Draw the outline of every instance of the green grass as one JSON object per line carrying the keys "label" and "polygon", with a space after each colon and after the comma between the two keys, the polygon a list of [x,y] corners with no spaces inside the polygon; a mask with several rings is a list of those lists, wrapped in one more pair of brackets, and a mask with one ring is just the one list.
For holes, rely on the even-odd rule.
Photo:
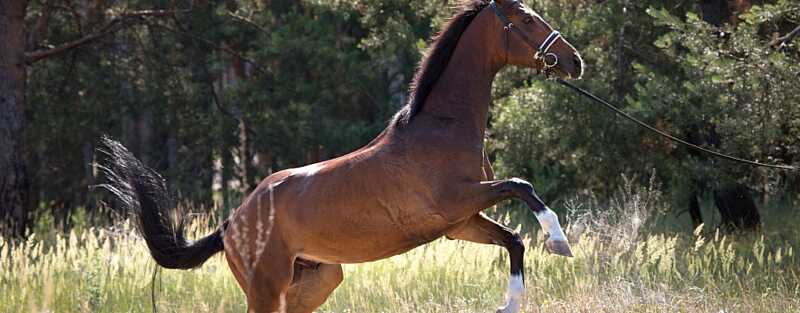
{"label": "green grass", "polygon": [[[527,240],[526,266],[527,292],[523,312],[800,312],[800,230],[797,226],[800,219],[790,205],[768,207],[762,210],[764,228],[753,234],[724,235],[712,229],[670,231],[660,208],[659,193],[653,189],[628,188],[601,210],[599,205],[590,201],[566,203],[567,208],[583,202],[587,213],[573,216],[568,234],[572,237],[574,259],[548,255],[542,248],[541,234],[531,233]],[[151,312],[151,281],[156,267],[142,241],[127,224],[114,228],[85,228],[65,234],[50,230],[14,246],[0,237],[0,312]],[[507,281],[508,254],[499,247],[444,240],[439,240],[400,256],[373,263],[345,266],[345,280],[318,312],[491,312],[502,303]],[[245,312],[245,300],[220,253],[198,269],[189,271],[161,270],[156,280],[156,301],[158,312]],[[198,236],[208,232],[200,226],[208,222],[194,222],[188,233]]]}

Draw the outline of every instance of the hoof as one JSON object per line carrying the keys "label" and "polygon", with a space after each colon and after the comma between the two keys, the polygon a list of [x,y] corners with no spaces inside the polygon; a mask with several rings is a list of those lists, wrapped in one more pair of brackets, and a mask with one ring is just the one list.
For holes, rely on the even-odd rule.
{"label": "hoof", "polygon": [[548,252],[559,255],[569,257],[574,257],[571,251],[570,246],[568,242],[564,240],[555,240],[549,239],[545,242],[545,246]]}
{"label": "hoof", "polygon": [[518,313],[519,311],[519,305],[517,304],[513,306],[512,305],[508,305],[505,307],[501,307],[496,310],[496,313]]}
{"label": "hoof", "polygon": [[496,313],[517,313],[520,311],[521,305],[521,299],[515,299],[511,298],[513,299],[509,299],[506,305],[497,309]]}

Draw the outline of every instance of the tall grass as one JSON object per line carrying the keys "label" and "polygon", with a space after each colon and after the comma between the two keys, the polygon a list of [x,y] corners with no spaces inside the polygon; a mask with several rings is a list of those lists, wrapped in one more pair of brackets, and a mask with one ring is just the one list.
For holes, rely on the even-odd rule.
{"label": "tall grass", "polygon": [[[658,212],[658,189],[629,187],[605,208],[609,214],[597,214],[597,203],[587,202],[581,213],[573,214],[571,221],[574,258],[568,259],[547,254],[542,248],[541,233],[528,235],[526,261],[527,295],[523,312],[800,312],[800,261],[797,255],[799,232],[784,227],[792,223],[784,217],[781,224],[767,224],[760,234],[725,235],[712,229],[698,229],[692,234],[647,233],[647,221],[657,220],[647,212]],[[126,224],[112,229],[86,229],[65,234],[54,234],[45,240],[35,235],[23,243],[13,245],[0,239],[0,312],[151,312],[151,283],[155,268],[142,241]],[[319,312],[492,312],[501,303],[507,279],[508,255],[502,248],[456,241],[440,240],[400,256],[373,263],[345,266],[345,280]],[[220,253],[200,268],[189,271],[161,271],[155,280],[157,312],[245,312],[244,298]],[[189,231],[198,236],[206,231],[196,222]],[[798,220],[784,209],[779,214]]]}

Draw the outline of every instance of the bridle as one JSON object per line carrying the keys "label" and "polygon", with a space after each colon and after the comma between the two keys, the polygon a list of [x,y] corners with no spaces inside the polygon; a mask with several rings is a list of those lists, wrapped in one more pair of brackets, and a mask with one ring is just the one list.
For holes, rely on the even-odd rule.
{"label": "bridle", "polygon": [[[516,27],[499,9],[495,0],[491,0],[488,5],[503,24],[504,29],[507,33],[512,31],[521,37],[526,44],[532,48],[536,49],[536,53],[533,55],[535,60],[542,62],[544,72],[547,71],[558,65],[558,56],[554,53],[549,51],[550,49],[558,39],[562,38],[560,33],[558,31],[554,30],[546,37],[538,47],[539,48],[533,46],[531,38]],[[507,35],[506,36],[506,46],[508,44]],[[552,60],[552,62],[548,62],[548,58]],[[512,3],[516,3],[516,0],[513,0]]]}

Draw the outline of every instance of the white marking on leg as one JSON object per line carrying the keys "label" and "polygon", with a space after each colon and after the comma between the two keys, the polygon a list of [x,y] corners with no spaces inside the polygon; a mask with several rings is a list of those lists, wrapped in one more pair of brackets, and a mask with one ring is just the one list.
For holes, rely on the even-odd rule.
{"label": "white marking on leg", "polygon": [[549,240],[560,241],[567,241],[566,237],[562,229],[558,220],[558,216],[551,210],[545,206],[545,210],[535,213],[535,215],[542,228],[545,233],[549,235]]}
{"label": "white marking on leg", "polygon": [[517,313],[521,307],[522,302],[525,291],[525,288],[523,278],[521,274],[512,274],[509,279],[508,288],[506,296],[506,303],[504,307],[499,308],[498,313]]}
{"label": "white marking on leg", "polygon": [[510,298],[521,299],[525,292],[525,288],[523,278],[521,274],[512,274],[509,280],[508,291],[508,295]]}

